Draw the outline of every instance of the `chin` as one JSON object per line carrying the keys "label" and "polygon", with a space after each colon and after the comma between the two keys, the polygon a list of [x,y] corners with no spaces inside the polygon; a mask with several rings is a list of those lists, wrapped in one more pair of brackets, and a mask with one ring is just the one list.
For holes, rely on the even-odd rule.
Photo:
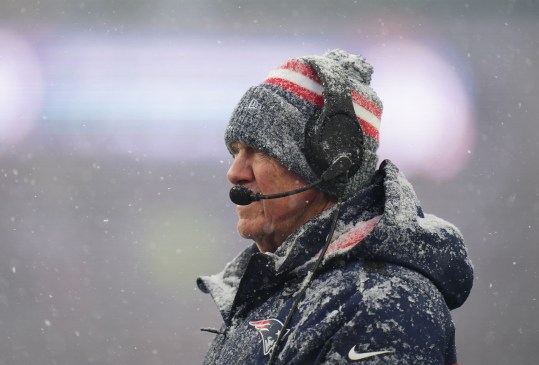
{"label": "chin", "polygon": [[237,225],[237,230],[240,236],[246,239],[248,239],[257,240],[261,235],[262,229],[256,229],[248,222],[243,222],[245,221],[240,220]]}

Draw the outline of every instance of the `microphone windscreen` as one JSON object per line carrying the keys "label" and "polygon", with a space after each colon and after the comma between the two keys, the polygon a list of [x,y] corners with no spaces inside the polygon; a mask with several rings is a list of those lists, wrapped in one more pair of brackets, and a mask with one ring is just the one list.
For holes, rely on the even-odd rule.
{"label": "microphone windscreen", "polygon": [[254,201],[252,197],[252,193],[249,189],[245,187],[240,185],[235,185],[237,186],[232,187],[229,193],[229,196],[231,200],[234,204],[241,205],[248,205]]}

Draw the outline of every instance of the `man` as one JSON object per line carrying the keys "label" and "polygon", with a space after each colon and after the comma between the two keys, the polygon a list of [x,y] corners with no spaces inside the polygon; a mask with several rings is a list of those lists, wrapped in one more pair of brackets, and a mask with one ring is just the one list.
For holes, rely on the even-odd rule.
{"label": "man", "polygon": [[[216,334],[204,364],[457,364],[454,331],[450,310],[461,306],[471,290],[473,273],[460,233],[454,226],[432,215],[424,214],[411,185],[390,161],[383,161],[376,172],[379,124],[383,105],[370,86],[372,67],[362,57],[335,50],[322,55],[292,59],[273,71],[263,83],[248,90],[233,113],[225,134],[225,141],[234,159],[227,176],[232,185],[231,198],[237,203],[238,233],[255,242],[225,267],[220,274],[197,279],[199,288],[213,297],[225,321],[220,330],[208,330]],[[281,197],[287,191],[293,195]]]}

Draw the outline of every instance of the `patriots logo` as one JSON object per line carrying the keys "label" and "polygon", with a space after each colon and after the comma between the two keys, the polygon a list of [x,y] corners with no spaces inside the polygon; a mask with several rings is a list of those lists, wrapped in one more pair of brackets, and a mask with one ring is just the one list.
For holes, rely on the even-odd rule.
{"label": "patriots logo", "polygon": [[[263,349],[264,355],[268,355],[272,350],[274,346],[276,340],[283,328],[283,323],[276,319],[265,319],[267,320],[256,321],[252,321],[248,323],[257,329],[262,339]],[[290,331],[286,330],[285,335]]]}

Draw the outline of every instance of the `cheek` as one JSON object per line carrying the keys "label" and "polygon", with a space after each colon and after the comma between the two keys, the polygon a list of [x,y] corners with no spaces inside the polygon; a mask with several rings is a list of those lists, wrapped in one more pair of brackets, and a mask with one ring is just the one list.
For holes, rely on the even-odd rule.
{"label": "cheek", "polygon": [[306,212],[310,210],[311,206],[317,202],[317,191],[308,191],[303,193],[295,195],[285,198],[271,206],[271,211],[268,206],[268,214],[271,214],[271,218],[276,224],[285,221],[295,221],[296,218],[301,218],[304,214]]}
{"label": "cheek", "polygon": [[304,201],[295,197],[290,197],[286,198],[278,199],[271,201],[265,201],[264,215],[267,221],[272,223],[275,225],[279,225],[288,220],[297,214],[298,210],[301,210],[304,205]]}

